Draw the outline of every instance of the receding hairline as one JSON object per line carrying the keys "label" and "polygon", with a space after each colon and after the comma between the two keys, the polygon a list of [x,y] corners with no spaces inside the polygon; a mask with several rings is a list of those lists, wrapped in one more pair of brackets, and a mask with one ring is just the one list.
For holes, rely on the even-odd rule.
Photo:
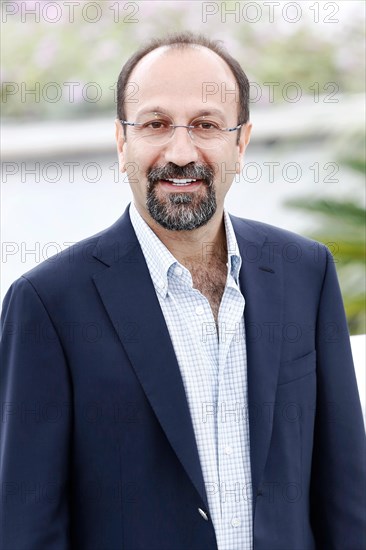
{"label": "receding hairline", "polygon": [[186,51],[190,49],[197,49],[203,52],[209,52],[209,55],[213,54],[218,60],[222,62],[225,67],[229,72],[237,83],[237,79],[230,66],[219,54],[210,48],[206,46],[200,44],[190,43],[182,43],[178,42],[180,43],[166,44],[157,47],[150,51],[141,58],[136,64],[133,68],[128,78],[128,82],[131,81],[131,77],[146,59],[150,57],[154,57],[158,58],[158,53],[162,55],[168,55],[177,51]]}

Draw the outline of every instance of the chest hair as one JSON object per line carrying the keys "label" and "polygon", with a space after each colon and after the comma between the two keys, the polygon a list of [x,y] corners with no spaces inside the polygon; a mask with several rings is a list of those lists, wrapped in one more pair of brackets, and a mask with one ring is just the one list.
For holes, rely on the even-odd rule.
{"label": "chest hair", "polygon": [[219,309],[227,278],[227,267],[225,263],[221,262],[210,265],[204,264],[191,266],[187,266],[191,274],[193,282],[193,287],[201,292],[207,299],[211,307],[217,329],[217,324]]}

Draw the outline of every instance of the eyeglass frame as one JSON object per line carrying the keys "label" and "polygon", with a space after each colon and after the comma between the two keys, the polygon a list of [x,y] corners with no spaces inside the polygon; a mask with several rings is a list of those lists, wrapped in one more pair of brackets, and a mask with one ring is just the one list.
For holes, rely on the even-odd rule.
{"label": "eyeglass frame", "polygon": [[[191,125],[180,125],[170,124],[169,127],[173,128],[173,132],[167,141],[162,144],[155,145],[150,143],[150,145],[155,146],[159,146],[166,145],[174,136],[176,127],[182,127],[187,129],[188,133],[193,144],[197,146],[194,139],[191,133],[191,129],[196,128]],[[143,125],[143,123],[131,122],[118,119],[121,124],[125,127],[127,125],[134,127]],[[247,123],[239,123],[236,127],[228,128],[217,128],[218,130],[231,132],[239,129]],[[199,146],[198,147],[204,148],[205,147]],[[126,133],[125,136],[126,138]]]}

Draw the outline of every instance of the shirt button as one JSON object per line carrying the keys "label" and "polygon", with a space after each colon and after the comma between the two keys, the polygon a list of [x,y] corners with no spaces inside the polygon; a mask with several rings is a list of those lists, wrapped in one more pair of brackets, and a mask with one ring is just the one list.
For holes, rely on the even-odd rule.
{"label": "shirt button", "polygon": [[196,307],[195,311],[197,315],[202,315],[204,312],[204,308],[203,306],[200,306]]}
{"label": "shirt button", "polygon": [[198,510],[201,516],[207,521],[208,521],[208,515],[200,508],[198,508]]}
{"label": "shirt button", "polygon": [[239,527],[241,525],[241,521],[239,517],[233,517],[231,521],[231,525],[234,527]]}
{"label": "shirt button", "polygon": [[182,275],[183,271],[181,267],[177,266],[176,268],[175,266],[174,273],[174,274],[179,276]]}
{"label": "shirt button", "polygon": [[233,451],[231,446],[227,445],[226,445],[224,449],[225,454],[227,455],[231,455]]}

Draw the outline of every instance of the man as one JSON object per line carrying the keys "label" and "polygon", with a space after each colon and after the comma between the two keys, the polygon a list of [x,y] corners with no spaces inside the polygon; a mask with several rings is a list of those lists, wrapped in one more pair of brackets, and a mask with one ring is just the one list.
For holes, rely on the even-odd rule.
{"label": "man", "polygon": [[[2,550],[79,549],[94,550],[212,550],[264,550],[363,549],[365,510],[364,430],[343,306],[331,254],[325,246],[281,229],[229,215],[223,203],[235,175],[240,172],[251,129],[248,107],[249,83],[240,66],[216,41],[184,32],[145,45],[126,63],[119,77],[116,134],[121,172],[127,172],[134,200],[115,224],[27,273],[12,285],[4,300],[1,381],[2,411],[1,470],[2,492]],[[221,94],[222,86],[239,94]]]}

